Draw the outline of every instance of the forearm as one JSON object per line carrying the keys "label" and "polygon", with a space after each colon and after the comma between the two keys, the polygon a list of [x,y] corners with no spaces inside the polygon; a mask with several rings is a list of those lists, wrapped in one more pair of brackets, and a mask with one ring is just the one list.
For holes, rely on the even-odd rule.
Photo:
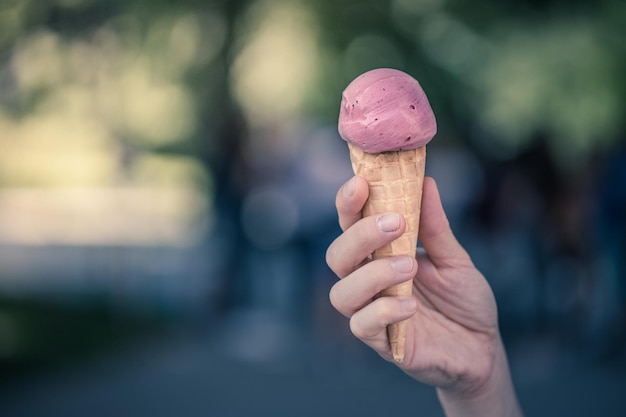
{"label": "forearm", "polygon": [[505,350],[501,342],[499,342],[494,360],[491,376],[477,391],[469,393],[459,392],[438,388],[437,393],[447,417],[524,417],[519,405],[511,377]]}

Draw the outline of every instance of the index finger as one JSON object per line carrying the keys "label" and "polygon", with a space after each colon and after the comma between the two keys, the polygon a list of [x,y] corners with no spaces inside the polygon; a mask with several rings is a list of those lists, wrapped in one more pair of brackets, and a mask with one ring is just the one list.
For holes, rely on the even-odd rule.
{"label": "index finger", "polygon": [[355,176],[346,182],[338,191],[336,197],[336,206],[338,214],[340,227],[344,231],[362,218],[362,209],[369,195],[369,187],[367,181],[361,177]]}

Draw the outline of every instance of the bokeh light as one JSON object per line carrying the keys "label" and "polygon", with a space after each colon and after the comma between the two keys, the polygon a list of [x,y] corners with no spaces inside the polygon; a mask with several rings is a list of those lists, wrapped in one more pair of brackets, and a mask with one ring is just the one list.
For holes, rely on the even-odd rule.
{"label": "bokeh light", "polygon": [[315,27],[312,15],[302,3],[276,0],[266,0],[253,4],[246,14],[241,27],[243,46],[234,63],[231,76],[235,95],[245,112],[250,123],[259,125],[286,120],[297,116],[302,109],[309,92],[315,84],[317,63],[317,46],[315,42]]}

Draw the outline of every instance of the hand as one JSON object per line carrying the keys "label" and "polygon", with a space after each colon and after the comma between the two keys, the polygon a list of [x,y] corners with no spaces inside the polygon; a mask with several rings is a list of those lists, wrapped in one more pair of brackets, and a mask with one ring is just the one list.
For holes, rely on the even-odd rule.
{"label": "hand", "polygon": [[[362,218],[361,210],[368,196],[368,186],[364,179],[355,176],[338,191],[336,202],[342,234],[327,249],[327,264],[341,279],[331,288],[330,301],[336,309],[350,319],[350,327],[354,335],[375,350],[385,359],[393,361],[386,330],[388,324],[408,319],[405,359],[398,366],[417,380],[439,388],[439,395],[448,411],[455,415],[470,415],[451,411],[454,406],[490,396],[504,380],[510,380],[506,358],[499,335],[496,303],[490,287],[480,272],[476,269],[467,253],[455,239],[442,206],[436,184],[432,178],[426,178],[424,182],[419,238],[424,250],[417,255],[417,259],[406,257],[387,258],[370,261],[369,255],[376,249],[400,236],[405,228],[405,219],[396,212]],[[380,297],[378,292],[390,286],[413,279],[413,296],[409,298]]]}

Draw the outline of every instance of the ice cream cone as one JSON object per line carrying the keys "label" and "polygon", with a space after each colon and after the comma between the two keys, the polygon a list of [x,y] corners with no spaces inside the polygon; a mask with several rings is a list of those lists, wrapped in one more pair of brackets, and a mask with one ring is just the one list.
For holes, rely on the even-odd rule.
{"label": "ice cream cone", "polygon": [[[416,252],[424,175],[426,150],[424,146],[409,150],[394,151],[371,154],[363,151],[358,147],[349,143],[350,156],[354,173],[366,179],[369,185],[369,197],[365,204],[363,211],[363,216],[368,216],[386,212],[398,212],[405,216],[406,224],[405,232],[397,239],[377,250],[372,255],[373,259],[402,255],[415,256]],[[394,360],[401,363],[404,359],[407,321],[388,325],[387,331]],[[387,289],[382,292],[382,296],[397,296],[408,297],[412,296],[413,282],[411,280]]]}

